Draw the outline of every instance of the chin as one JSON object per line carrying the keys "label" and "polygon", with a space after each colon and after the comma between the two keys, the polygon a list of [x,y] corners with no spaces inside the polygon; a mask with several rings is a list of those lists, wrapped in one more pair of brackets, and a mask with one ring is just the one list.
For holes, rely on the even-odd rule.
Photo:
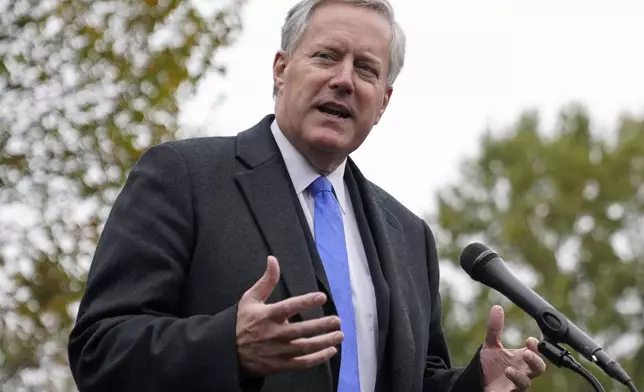
{"label": "chin", "polygon": [[339,152],[347,149],[349,140],[347,140],[350,133],[333,128],[318,126],[307,132],[307,138],[309,143],[314,149],[331,152]]}

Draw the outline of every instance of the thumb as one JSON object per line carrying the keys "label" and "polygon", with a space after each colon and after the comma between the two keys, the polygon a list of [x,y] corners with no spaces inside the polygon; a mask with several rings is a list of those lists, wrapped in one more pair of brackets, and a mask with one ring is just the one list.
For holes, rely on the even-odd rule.
{"label": "thumb", "polygon": [[491,309],[489,313],[486,337],[485,340],[485,346],[489,348],[502,348],[501,339],[501,335],[504,325],[504,311],[502,307],[498,305],[494,305]]}
{"label": "thumb", "polygon": [[280,272],[278,261],[274,256],[268,256],[267,261],[267,267],[262,277],[250,288],[249,293],[251,298],[257,301],[263,302],[267,300],[279,280]]}

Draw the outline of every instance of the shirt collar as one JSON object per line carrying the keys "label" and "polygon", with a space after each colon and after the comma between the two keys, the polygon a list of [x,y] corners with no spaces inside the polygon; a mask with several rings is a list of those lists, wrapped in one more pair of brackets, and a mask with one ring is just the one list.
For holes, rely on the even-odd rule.
{"label": "shirt collar", "polygon": [[[280,129],[275,119],[271,125],[271,131],[281,153],[295,190],[297,194],[303,193],[311,183],[320,176],[320,175],[298,150],[293,146]],[[332,183],[335,193],[343,213],[347,211],[347,202],[344,184],[344,176],[346,164],[346,158],[334,171],[327,176],[328,180]]]}

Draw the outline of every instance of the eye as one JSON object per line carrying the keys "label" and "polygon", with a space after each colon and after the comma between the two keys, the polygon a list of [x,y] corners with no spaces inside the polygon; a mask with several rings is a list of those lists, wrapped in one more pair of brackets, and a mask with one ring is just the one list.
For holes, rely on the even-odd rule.
{"label": "eye", "polygon": [[361,65],[358,67],[361,72],[365,74],[372,75],[377,77],[378,76],[378,72],[372,67],[367,65]]}
{"label": "eye", "polygon": [[316,57],[326,60],[334,60],[334,56],[331,53],[327,52],[320,52],[316,54]]}

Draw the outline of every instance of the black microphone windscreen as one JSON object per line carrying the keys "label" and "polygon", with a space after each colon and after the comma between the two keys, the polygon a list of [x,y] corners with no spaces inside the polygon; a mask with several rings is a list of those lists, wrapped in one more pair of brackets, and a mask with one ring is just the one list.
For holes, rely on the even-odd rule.
{"label": "black microphone windscreen", "polygon": [[483,244],[479,243],[471,243],[465,247],[461,254],[460,259],[460,263],[462,268],[471,276],[474,268],[475,263],[478,261],[480,256],[487,252],[488,253],[493,251],[489,247]]}

